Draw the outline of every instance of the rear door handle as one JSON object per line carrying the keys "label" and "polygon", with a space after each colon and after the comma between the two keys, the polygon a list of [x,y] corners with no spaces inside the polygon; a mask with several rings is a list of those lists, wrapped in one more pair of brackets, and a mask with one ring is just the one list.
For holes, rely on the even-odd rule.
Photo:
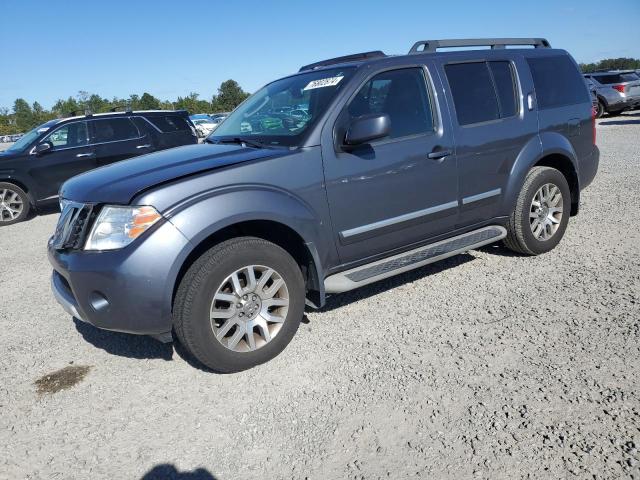
{"label": "rear door handle", "polygon": [[439,160],[451,155],[453,151],[449,150],[438,150],[440,151],[435,151],[428,154],[426,158],[434,160]]}
{"label": "rear door handle", "polygon": [[76,158],[91,157],[95,154],[93,153],[81,153],[76,155]]}
{"label": "rear door handle", "polygon": [[150,144],[146,144],[144,145],[140,145],[136,146],[136,149],[150,148],[151,146]]}

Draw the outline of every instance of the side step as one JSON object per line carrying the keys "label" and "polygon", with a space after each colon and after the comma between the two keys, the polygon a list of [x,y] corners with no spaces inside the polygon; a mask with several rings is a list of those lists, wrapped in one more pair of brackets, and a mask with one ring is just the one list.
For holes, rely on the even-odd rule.
{"label": "side step", "polygon": [[347,291],[438,261],[497,241],[505,237],[508,231],[502,226],[492,225],[422,247],[329,276],[324,281],[326,293],[339,293]]}

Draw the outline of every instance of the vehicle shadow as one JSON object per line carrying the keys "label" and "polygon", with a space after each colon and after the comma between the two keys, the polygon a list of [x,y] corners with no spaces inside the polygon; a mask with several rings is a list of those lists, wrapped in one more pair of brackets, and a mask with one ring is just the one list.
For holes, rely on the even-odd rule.
{"label": "vehicle shadow", "polygon": [[[463,253],[417,269],[406,272],[348,292],[332,295],[328,297],[325,306],[316,311],[321,313],[334,310],[387,291],[423,278],[464,264],[475,260],[474,256],[467,253]],[[313,312],[314,310],[307,307],[307,311]]]}
{"label": "vehicle shadow", "polygon": [[[621,119],[617,120],[609,120],[602,121],[598,124],[600,125],[625,125],[640,124],[640,119],[635,119],[623,120],[624,117],[617,117]],[[634,115],[626,115],[629,116],[636,116]]]}
{"label": "vehicle shadow", "polygon": [[55,214],[59,214],[60,212],[60,208],[57,202],[51,202],[40,206],[38,206],[37,213],[38,216],[48,215]]}
{"label": "vehicle shadow", "polygon": [[147,336],[122,333],[103,330],[74,318],[73,320],[77,330],[87,342],[100,349],[114,355],[137,359],[162,359],[168,361],[173,360],[174,346],[170,343],[166,344]]}
{"label": "vehicle shadow", "polygon": [[173,464],[161,464],[153,467],[152,469],[142,476],[140,480],[220,480],[204,468],[198,468],[192,471],[179,471]]}

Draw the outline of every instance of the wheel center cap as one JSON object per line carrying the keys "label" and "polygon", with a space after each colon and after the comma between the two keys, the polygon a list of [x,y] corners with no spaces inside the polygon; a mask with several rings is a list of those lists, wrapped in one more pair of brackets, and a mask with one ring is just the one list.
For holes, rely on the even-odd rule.
{"label": "wheel center cap", "polygon": [[247,320],[251,320],[255,318],[260,312],[262,307],[262,302],[259,296],[255,294],[250,294],[245,296],[246,298],[243,297],[240,303],[240,311],[241,317],[243,317]]}

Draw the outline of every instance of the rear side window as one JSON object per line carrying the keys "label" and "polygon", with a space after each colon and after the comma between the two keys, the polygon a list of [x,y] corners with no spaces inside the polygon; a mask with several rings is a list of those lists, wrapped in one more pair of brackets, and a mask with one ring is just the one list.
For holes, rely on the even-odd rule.
{"label": "rear side window", "polygon": [[489,71],[485,62],[474,63],[452,64],[445,66],[445,71],[454,101],[457,118],[460,125],[466,125],[499,119],[498,102]]}
{"label": "rear side window", "polygon": [[488,63],[494,80],[498,97],[500,113],[502,118],[513,116],[517,113],[517,92],[513,68],[510,62],[506,61],[492,61]]}
{"label": "rear side window", "polygon": [[582,76],[575,65],[568,56],[564,55],[546,57],[535,57],[527,59],[532,75],[536,92],[536,96],[539,108],[544,109],[576,104],[590,101]]}
{"label": "rear side window", "polygon": [[161,131],[166,133],[170,132],[185,131],[189,131],[190,129],[189,125],[185,119],[179,116],[175,115],[166,115],[168,116],[147,117],[146,119],[156,126]]}
{"label": "rear side window", "polygon": [[347,110],[351,118],[373,113],[385,113],[389,116],[391,123],[390,139],[431,132],[434,128],[432,113],[424,73],[421,68],[409,68],[384,72],[375,76],[363,85],[349,105]]}
{"label": "rear side window", "polygon": [[103,143],[115,141],[119,141],[140,138],[140,135],[137,128],[129,118],[115,118],[111,119],[92,120],[94,132],[94,143]]}

